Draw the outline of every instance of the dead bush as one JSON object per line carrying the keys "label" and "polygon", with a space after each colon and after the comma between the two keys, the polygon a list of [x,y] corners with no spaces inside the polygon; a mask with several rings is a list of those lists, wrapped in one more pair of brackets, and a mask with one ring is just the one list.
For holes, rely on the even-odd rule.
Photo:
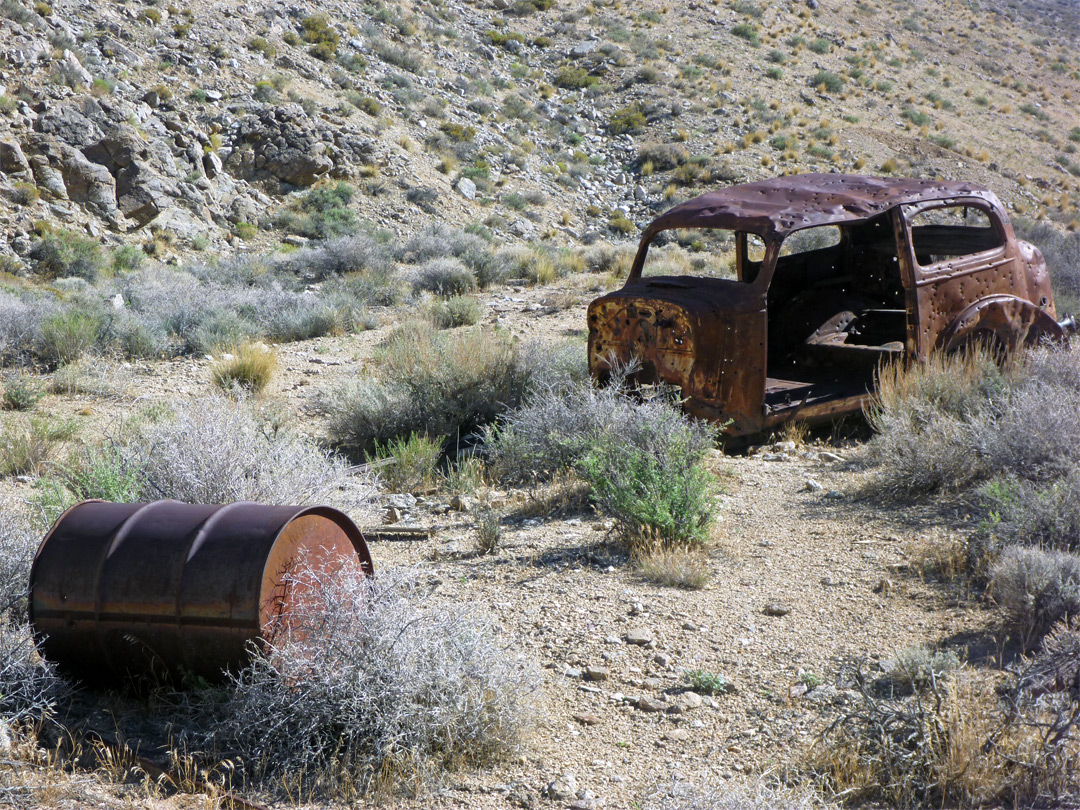
{"label": "dead bush", "polygon": [[440,604],[411,571],[381,570],[376,578],[366,578],[357,567],[332,576],[320,570],[303,570],[297,575],[315,583],[315,598],[280,627],[273,644],[236,678],[228,714],[216,736],[219,744],[227,740],[241,751],[254,779],[285,794],[353,799],[364,793],[415,792],[431,785],[447,769],[487,763],[515,749],[531,725],[531,699],[538,685],[535,668],[498,637],[491,623],[467,606]]}
{"label": "dead bush", "polygon": [[36,549],[47,528],[42,524],[35,524],[28,515],[9,508],[0,508],[0,615],[15,624],[25,621],[27,617],[27,601],[30,569]]}
{"label": "dead bush", "polygon": [[0,717],[8,724],[37,726],[53,715],[59,702],[68,694],[70,687],[55,671],[54,667],[39,655],[31,627],[25,623],[11,620],[6,616],[0,616]]}
{"label": "dead bush", "polygon": [[1025,680],[1022,672],[987,673],[960,669],[903,699],[879,698],[861,669],[844,676],[854,684],[857,702],[829,725],[810,755],[810,767],[830,793],[846,802],[874,801],[893,807],[955,806],[966,807],[997,806],[1051,807],[1080,796],[1077,727],[1080,709],[1075,691],[1037,695],[1018,687]]}

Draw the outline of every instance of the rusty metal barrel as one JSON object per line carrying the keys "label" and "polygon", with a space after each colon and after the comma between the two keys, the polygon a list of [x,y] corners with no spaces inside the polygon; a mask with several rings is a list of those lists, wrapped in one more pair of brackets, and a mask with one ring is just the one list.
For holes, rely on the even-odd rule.
{"label": "rusty metal barrel", "polygon": [[247,502],[224,505],[195,505],[167,500],[130,505],[86,500],[65,511],[38,547],[30,577],[30,619],[42,642],[42,654],[68,674],[90,683],[119,683],[148,676],[175,680],[194,675],[213,682],[246,663],[253,643],[264,641],[278,619],[310,596],[310,586],[292,575],[301,565],[331,569],[356,560],[369,575],[373,565],[362,533],[344,513],[329,507],[270,506]]}

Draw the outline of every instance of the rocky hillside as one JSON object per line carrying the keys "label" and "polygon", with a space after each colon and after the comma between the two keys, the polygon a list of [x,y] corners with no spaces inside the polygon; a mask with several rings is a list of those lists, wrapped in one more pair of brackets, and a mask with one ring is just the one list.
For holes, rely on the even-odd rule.
{"label": "rocky hillside", "polygon": [[49,227],[84,232],[108,245],[134,244],[165,260],[202,250],[262,249],[316,235],[279,214],[305,188],[341,181],[350,185],[352,206],[362,221],[406,233],[431,220],[482,224],[505,240],[543,238],[559,243],[632,237],[659,209],[718,184],[787,172],[821,170],[969,178],[991,185],[1018,214],[1080,228],[1080,53],[1076,3],[983,4],[945,0],[772,3],[718,0],[673,6],[660,2],[553,0],[347,0],[330,9],[309,0],[192,0],[186,3],[65,0],[2,0],[0,18],[0,267],[19,274],[32,265],[33,240]]}

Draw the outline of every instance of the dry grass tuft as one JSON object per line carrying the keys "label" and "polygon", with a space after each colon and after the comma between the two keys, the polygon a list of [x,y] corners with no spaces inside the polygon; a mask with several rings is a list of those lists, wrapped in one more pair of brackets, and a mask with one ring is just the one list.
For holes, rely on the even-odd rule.
{"label": "dry grass tuft", "polygon": [[238,389],[253,393],[258,393],[264,390],[270,382],[278,367],[277,356],[272,348],[261,342],[246,342],[231,350],[217,352],[218,358],[213,364],[211,370],[213,382],[224,391],[232,391]]}
{"label": "dry grass tuft", "polygon": [[636,559],[636,569],[638,574],[647,581],[667,587],[677,587],[692,590],[700,590],[708,584],[712,577],[707,550],[702,548],[664,548],[661,543],[658,546],[638,555]]}

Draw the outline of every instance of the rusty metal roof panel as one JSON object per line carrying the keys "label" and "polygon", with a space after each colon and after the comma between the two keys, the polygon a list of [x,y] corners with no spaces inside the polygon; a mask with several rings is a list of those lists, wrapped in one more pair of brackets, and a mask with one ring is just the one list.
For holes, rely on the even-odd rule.
{"label": "rusty metal roof panel", "polygon": [[805,228],[860,220],[874,216],[900,204],[968,196],[993,199],[993,193],[979,184],[958,181],[905,179],[822,173],[784,176],[735,186],[707,193],[676,206],[654,220],[646,230],[642,240],[647,242],[660,231],[676,228],[716,228],[745,231],[765,236],[782,236]]}

